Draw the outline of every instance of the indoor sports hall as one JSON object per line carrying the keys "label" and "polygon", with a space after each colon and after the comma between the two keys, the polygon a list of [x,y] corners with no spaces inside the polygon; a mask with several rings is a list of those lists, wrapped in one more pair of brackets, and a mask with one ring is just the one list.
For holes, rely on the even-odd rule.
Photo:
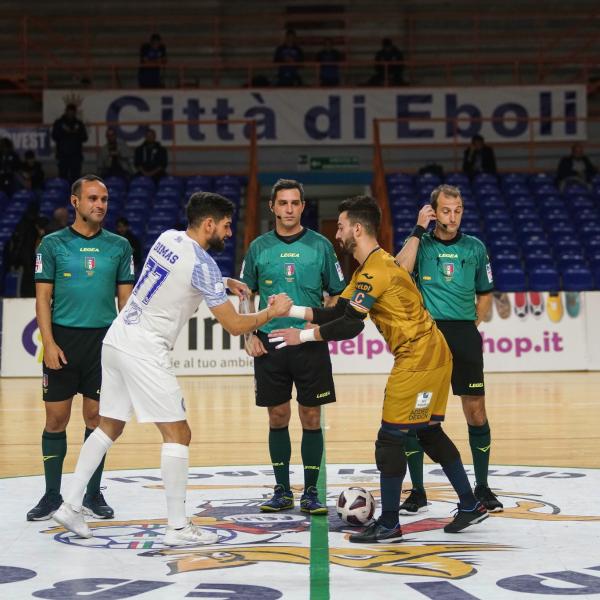
{"label": "indoor sports hall", "polygon": [[[0,286],[2,298],[0,398],[0,598],[296,600],[379,598],[466,600],[526,600],[567,597],[600,598],[599,428],[600,348],[600,113],[598,8],[594,2],[492,2],[485,7],[471,0],[449,4],[437,0],[372,3],[356,0],[333,3],[242,1],[100,3],[94,7],[62,1],[7,2],[0,20]],[[373,196],[381,212],[379,247],[395,256],[417,232],[416,222],[440,185],[461,191],[457,236],[476,238],[486,257],[488,286],[472,295],[474,306],[486,295],[485,311],[476,314],[485,370],[485,409],[492,439],[481,450],[489,456],[488,486],[503,508],[456,534],[443,531],[456,515],[458,498],[440,465],[424,460],[426,503],[417,513],[399,515],[403,538],[354,544],[349,537],[366,529],[343,520],[338,503],[342,491],[361,487],[373,497],[378,519],[383,501],[375,451],[387,382],[395,359],[372,318],[355,338],[328,341],[337,401],[322,405],[319,424],[324,443],[316,487],[326,515],[302,513],[304,436],[293,389],[290,420],[292,509],[266,512],[260,508],[274,495],[275,473],[266,408],[256,406],[257,381],[244,336],[229,335],[205,301],[184,324],[169,355],[169,369],[177,376],[191,433],[185,508],[193,524],[219,538],[212,544],[166,545],[167,511],[161,465],[162,436],[153,424],[132,421],[107,453],[100,489],[115,518],[85,517],[93,537],[78,537],[48,517],[26,520],[48,486],[47,417],[44,332],[38,320],[43,301],[58,310],[58,283],[51,299],[41,295],[41,242],[77,226],[82,213],[71,184],[87,172],[101,177],[109,198],[100,227],[130,240],[132,286],[158,273],[145,259],[164,230],[187,228],[186,203],[195,192],[215,193],[234,203],[230,239],[210,255],[226,279],[244,279],[244,260],[254,239],[282,226],[269,203],[272,185],[281,178],[303,183],[301,228],[319,232],[335,249],[339,281],[349,282],[358,264],[336,241],[339,202],[355,195]],[[476,483],[473,444],[460,397],[450,391],[443,428],[459,450],[471,485]],[[79,393],[67,418],[61,494],[69,488],[87,429]],[[61,271],[65,284],[88,285],[101,269],[102,257],[90,236],[79,248],[77,262],[85,281]],[[442,285],[454,283],[466,267],[448,243],[430,276]],[[278,264],[280,282],[307,287],[313,279],[290,250]],[[427,281],[417,269],[413,274],[429,313]],[[94,317],[94,293],[88,293],[79,314]],[[405,502],[415,485],[407,470],[400,502]],[[420,234],[434,237],[440,226],[433,220]]]}

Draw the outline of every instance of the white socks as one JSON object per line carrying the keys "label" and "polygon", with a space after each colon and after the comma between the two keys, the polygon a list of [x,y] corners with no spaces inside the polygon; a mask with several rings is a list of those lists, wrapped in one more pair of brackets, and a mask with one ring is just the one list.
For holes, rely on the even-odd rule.
{"label": "white socks", "polygon": [[82,447],[71,482],[68,493],[65,494],[64,499],[77,512],[81,512],[81,507],[87,484],[113,442],[98,426],[89,436]]}
{"label": "white socks", "polygon": [[189,454],[189,447],[181,444],[171,443],[163,443],[161,454],[161,471],[165,492],[167,504],[167,508],[168,526],[175,528],[181,528],[186,526],[187,522],[185,505],[186,497],[186,489],[188,476]]}

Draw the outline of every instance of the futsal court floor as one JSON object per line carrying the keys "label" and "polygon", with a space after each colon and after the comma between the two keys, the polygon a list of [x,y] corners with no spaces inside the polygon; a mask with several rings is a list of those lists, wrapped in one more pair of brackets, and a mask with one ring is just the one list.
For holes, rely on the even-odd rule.
{"label": "futsal court floor", "polygon": [[[322,469],[319,485],[329,504],[329,517],[307,517],[297,508],[283,514],[263,515],[257,506],[271,494],[273,482],[268,455],[266,411],[254,406],[252,377],[181,377],[192,433],[187,507],[195,522],[219,533],[218,545],[170,550],[161,545],[165,510],[159,467],[161,440],[153,425],[130,424],[109,453],[103,482],[105,494],[116,513],[113,521],[90,521],[95,538],[81,541],[51,521],[28,523],[24,516],[44,492],[39,438],[45,421],[39,379],[0,379],[0,598],[137,599],[213,598],[242,600],[383,598],[465,600],[556,598],[600,598],[600,443],[600,373],[574,373],[487,374],[487,406],[493,439],[490,482],[506,509],[457,535],[443,533],[443,525],[450,519],[457,500],[438,466],[426,464],[428,511],[413,517],[401,517],[405,540],[399,544],[354,545],[347,540],[352,529],[338,520],[334,505],[341,490],[349,486],[365,486],[378,500],[378,475],[373,463],[374,441],[379,424],[385,375],[336,375],[337,403],[325,407],[322,421],[326,442],[326,469]],[[459,398],[450,397],[445,429],[458,445],[465,463],[472,461]],[[68,485],[84,434],[78,399],[68,429],[68,450],[62,486]],[[301,430],[296,413],[292,420],[292,482],[299,498],[302,480],[300,455]]]}

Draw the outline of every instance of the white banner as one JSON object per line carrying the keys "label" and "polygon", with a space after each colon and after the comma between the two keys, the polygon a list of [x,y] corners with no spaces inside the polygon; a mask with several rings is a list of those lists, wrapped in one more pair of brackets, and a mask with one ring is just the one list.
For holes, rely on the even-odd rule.
{"label": "white banner", "polygon": [[[44,90],[43,114],[45,123],[50,124],[64,112],[65,104],[71,102],[79,105],[80,117],[87,123],[108,122],[117,128],[122,139],[132,145],[139,145],[144,138],[145,122],[182,121],[177,125],[154,125],[159,141],[168,146],[238,145],[247,143],[250,133],[247,125],[231,123],[235,118],[256,120],[258,140],[261,145],[370,145],[373,139],[372,122],[375,118],[403,120],[382,126],[382,142],[420,145],[453,142],[455,136],[466,143],[477,132],[491,142],[566,141],[586,138],[585,119],[587,115],[586,88],[582,85],[461,87],[453,88],[351,89],[231,90],[210,91],[200,90]],[[100,129],[98,139],[95,130],[91,130],[88,145],[104,144],[104,130]],[[218,124],[196,123],[202,120],[219,120]]]}
{"label": "white banner", "polygon": [[[600,332],[600,292],[560,294],[551,298],[546,294],[506,294],[495,298],[491,321],[481,324],[486,372],[566,371],[571,370],[600,370],[599,342],[592,332]],[[236,375],[253,373],[253,359],[244,352],[240,338],[231,336],[220,326],[204,303],[195,315],[182,330],[172,354],[173,367],[177,375]],[[2,351],[1,376],[41,377],[42,344],[35,317],[35,303],[33,299],[5,299],[3,305]],[[334,374],[390,373],[393,362],[392,356],[372,322],[368,321],[363,332],[354,339],[329,343]]]}

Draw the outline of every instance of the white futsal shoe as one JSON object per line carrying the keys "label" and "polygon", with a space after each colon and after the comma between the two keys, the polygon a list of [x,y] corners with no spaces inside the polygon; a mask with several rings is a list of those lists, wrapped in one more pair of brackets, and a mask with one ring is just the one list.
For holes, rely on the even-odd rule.
{"label": "white futsal shoe", "polygon": [[190,520],[185,527],[181,529],[176,529],[168,526],[162,543],[169,546],[208,545],[217,543],[219,538],[217,534],[195,526]]}
{"label": "white futsal shoe", "polygon": [[93,535],[89,527],[85,521],[82,512],[76,512],[68,503],[63,502],[59,508],[54,514],[53,519],[68,530],[82,538],[92,538]]}

